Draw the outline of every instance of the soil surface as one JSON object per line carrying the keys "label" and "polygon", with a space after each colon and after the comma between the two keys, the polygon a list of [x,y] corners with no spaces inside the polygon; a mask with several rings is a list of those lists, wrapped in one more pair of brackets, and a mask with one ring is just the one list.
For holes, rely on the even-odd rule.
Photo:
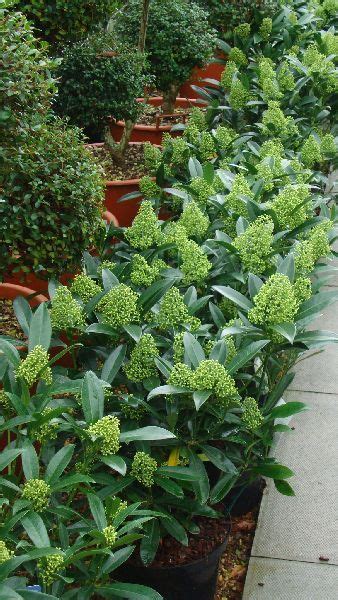
{"label": "soil surface", "polygon": [[179,107],[175,108],[173,116],[162,116],[162,106],[154,106],[150,104],[143,104],[142,113],[138,117],[137,122],[138,124],[155,126],[157,121],[157,117],[159,114],[159,126],[172,125],[179,123],[184,123],[189,115],[191,109],[190,107],[186,108]]}
{"label": "soil surface", "polygon": [[123,180],[140,178],[147,173],[144,162],[143,144],[139,145],[130,145],[127,150],[122,164],[118,164],[114,162],[109,151],[106,146],[89,147],[90,150],[98,160],[104,171],[105,176],[107,180]]}
{"label": "soil surface", "polygon": [[0,335],[5,335],[17,339],[26,339],[22,331],[20,326],[17,321],[13,308],[12,300],[8,300],[0,299]]}

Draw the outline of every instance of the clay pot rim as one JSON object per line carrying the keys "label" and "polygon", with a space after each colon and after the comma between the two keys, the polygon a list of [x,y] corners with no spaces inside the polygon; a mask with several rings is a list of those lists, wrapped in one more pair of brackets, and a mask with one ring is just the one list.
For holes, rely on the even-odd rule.
{"label": "clay pot rim", "polygon": [[[137,179],[114,180],[106,180],[104,184],[108,187],[120,187],[134,185],[139,185],[141,178],[135,178]],[[95,142],[97,143],[86,144],[87,147],[103,147],[105,142]],[[129,145],[143,146],[146,142],[129,142]],[[156,147],[161,148],[161,146],[157,144],[151,144]],[[155,181],[154,177],[150,178]]]}
{"label": "clay pot rim", "polygon": [[[31,300],[39,304],[43,303],[48,301],[48,298],[44,294],[39,293],[32,289],[18,284],[8,283],[0,283],[0,298],[5,299],[9,299],[13,300],[17,297],[22,296],[26,298],[31,295],[35,294]],[[10,293],[11,291],[11,295],[2,295],[6,290]]]}

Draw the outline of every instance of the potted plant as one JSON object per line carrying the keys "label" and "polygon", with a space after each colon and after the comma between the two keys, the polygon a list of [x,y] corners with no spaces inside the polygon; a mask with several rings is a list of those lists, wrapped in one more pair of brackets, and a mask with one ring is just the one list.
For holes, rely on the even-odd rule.
{"label": "potted plant", "polygon": [[[188,78],[196,62],[201,66],[206,63],[211,56],[215,42],[214,32],[207,22],[206,12],[195,4],[188,4],[182,0],[168,3],[155,0],[149,5],[148,32],[145,45],[145,49],[149,66],[149,73],[153,76],[155,89],[161,91],[164,96],[148,97],[144,100],[146,111],[144,115],[144,123],[138,122],[133,129],[132,139],[140,141],[147,140],[157,144],[161,144],[163,133],[168,132],[176,121],[184,119],[184,114],[179,115],[179,108],[188,109],[196,103],[185,99],[177,98],[181,84]],[[131,0],[126,6],[113,17],[110,26],[123,42],[135,46],[137,42],[136,34],[140,18],[141,4],[136,0]],[[112,123],[112,136],[119,138],[124,126],[122,122]],[[161,108],[162,113],[157,111],[156,107]],[[175,106],[178,111],[175,115]],[[152,105],[156,110],[150,109]]]}

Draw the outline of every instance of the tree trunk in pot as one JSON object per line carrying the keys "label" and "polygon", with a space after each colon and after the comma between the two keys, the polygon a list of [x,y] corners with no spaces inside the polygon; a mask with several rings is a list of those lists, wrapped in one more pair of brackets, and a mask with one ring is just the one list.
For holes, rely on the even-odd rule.
{"label": "tree trunk in pot", "polygon": [[176,99],[178,94],[179,88],[179,86],[175,84],[171,84],[168,90],[164,91],[163,96],[163,105],[162,109],[164,114],[174,114]]}

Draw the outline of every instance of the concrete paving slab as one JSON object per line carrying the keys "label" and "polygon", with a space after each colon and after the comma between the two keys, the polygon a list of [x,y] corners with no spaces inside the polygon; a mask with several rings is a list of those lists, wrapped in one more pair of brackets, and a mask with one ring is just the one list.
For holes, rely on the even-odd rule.
{"label": "concrete paving slab", "polygon": [[305,563],[263,558],[251,558],[244,591],[243,600],[337,600],[338,578],[338,567],[334,565]]}
{"label": "concrete paving slab", "polygon": [[[338,394],[338,343],[328,345],[318,353],[314,354],[317,350],[310,351],[301,358],[307,356],[306,360],[301,360],[292,370],[297,374],[290,387],[293,390],[314,391],[331,394]],[[318,329],[332,331],[338,333],[338,301],[336,303],[327,308],[323,314],[311,325],[310,329]]]}
{"label": "concrete paving slab", "polygon": [[288,391],[285,400],[305,402],[312,410],[295,416],[290,423],[296,428],[293,433],[281,435],[274,453],[280,463],[290,467],[295,473],[295,477],[289,480],[296,493],[296,497],[286,497],[276,491],[273,482],[269,483],[264,493],[255,537],[252,549],[252,557],[268,557],[319,563],[319,556],[329,557],[329,563],[338,565],[338,513],[337,509],[338,487],[338,395],[331,395]]}

